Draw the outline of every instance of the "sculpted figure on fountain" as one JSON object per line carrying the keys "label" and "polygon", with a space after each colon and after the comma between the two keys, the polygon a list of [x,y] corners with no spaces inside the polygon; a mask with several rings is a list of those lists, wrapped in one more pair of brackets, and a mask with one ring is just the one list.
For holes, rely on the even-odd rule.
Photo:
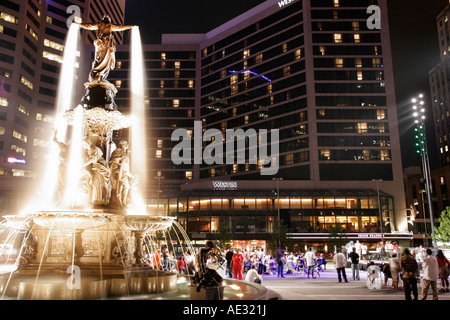
{"label": "sculpted figure on fountain", "polygon": [[109,166],[111,170],[111,179],[112,191],[111,204],[117,204],[121,207],[126,207],[129,203],[129,195],[131,187],[134,183],[136,179],[130,172],[130,162],[128,150],[128,142],[123,139],[120,143],[120,147],[114,150],[112,154],[109,162]]}
{"label": "sculpted figure on fountain", "polygon": [[109,16],[105,15],[102,20],[97,23],[79,24],[81,28],[88,30],[95,31],[97,37],[94,42],[95,50],[95,57],[89,77],[89,82],[85,84],[87,94],[81,99],[86,108],[102,107],[108,110],[117,110],[116,106],[114,102],[114,98],[117,92],[116,87],[106,80],[111,70],[115,69],[115,64],[116,60],[115,56],[116,48],[113,32],[118,32],[131,29],[134,26],[124,26],[113,24]]}

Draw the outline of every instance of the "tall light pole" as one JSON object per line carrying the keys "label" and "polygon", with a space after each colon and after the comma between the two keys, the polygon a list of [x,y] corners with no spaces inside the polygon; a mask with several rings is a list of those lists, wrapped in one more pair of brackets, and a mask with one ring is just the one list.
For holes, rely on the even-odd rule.
{"label": "tall light pole", "polygon": [[383,220],[382,213],[381,202],[379,186],[379,182],[384,180],[380,179],[374,179],[371,181],[376,181],[377,189],[378,206],[379,210],[380,229],[381,237],[381,243],[384,244],[383,227]]}
{"label": "tall light pole", "polygon": [[278,218],[278,222],[281,226],[280,213],[280,204],[279,187],[279,181],[281,181],[284,179],[282,178],[273,178],[272,180],[276,181],[277,191],[277,202]]}
{"label": "tall light pole", "polygon": [[[427,195],[428,204],[430,217],[431,229],[431,236],[434,232],[434,220],[432,198],[432,191],[431,174],[429,162],[429,157],[427,147],[426,135],[425,118],[425,104],[423,98],[424,98],[423,94],[419,94],[419,95],[412,99],[415,121],[415,126],[414,130],[416,142],[416,152],[421,156],[423,176],[425,180],[425,187]],[[424,222],[426,227],[425,211],[424,213]],[[432,239],[432,243],[434,246],[434,242]]]}

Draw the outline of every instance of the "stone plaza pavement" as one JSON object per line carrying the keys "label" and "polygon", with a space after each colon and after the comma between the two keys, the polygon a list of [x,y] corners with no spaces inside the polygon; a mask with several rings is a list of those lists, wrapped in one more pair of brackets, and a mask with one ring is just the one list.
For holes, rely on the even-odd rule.
{"label": "stone plaza pavement", "polygon": [[[320,276],[315,279],[307,279],[307,275],[303,273],[289,274],[285,275],[285,278],[279,278],[275,275],[264,275],[262,284],[268,289],[273,291],[280,296],[282,300],[308,300],[312,301],[317,300],[384,300],[394,301],[399,300],[405,300],[402,284],[400,280],[400,290],[393,290],[391,279],[388,282],[388,286],[384,286],[380,289],[369,289],[367,286],[367,272],[360,269],[360,281],[355,281],[351,280],[351,269],[347,267],[346,272],[348,283],[343,282],[339,284],[336,270],[332,263],[327,263],[327,269],[320,273]],[[444,293],[439,293],[439,300],[450,300],[450,292]],[[423,284],[419,283],[418,290],[420,299]],[[427,300],[432,300],[431,287],[428,292]],[[440,280],[438,279],[438,291],[440,288]],[[384,284],[384,274],[382,279]]]}

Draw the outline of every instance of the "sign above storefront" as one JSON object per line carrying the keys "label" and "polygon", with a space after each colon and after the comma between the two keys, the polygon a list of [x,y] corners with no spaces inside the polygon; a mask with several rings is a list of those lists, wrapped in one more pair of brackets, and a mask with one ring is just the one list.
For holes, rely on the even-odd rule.
{"label": "sign above storefront", "polygon": [[214,190],[237,190],[237,182],[227,181],[212,181],[213,189]]}

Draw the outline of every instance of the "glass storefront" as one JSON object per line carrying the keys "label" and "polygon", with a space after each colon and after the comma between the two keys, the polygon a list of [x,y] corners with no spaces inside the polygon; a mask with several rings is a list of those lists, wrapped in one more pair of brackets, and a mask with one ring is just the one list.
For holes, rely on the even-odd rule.
{"label": "glass storefront", "polygon": [[[329,232],[331,228],[349,233],[373,233],[380,232],[380,213],[382,216],[384,233],[390,231],[390,219],[393,215],[393,198],[385,193],[380,194],[380,201],[378,201],[377,193],[372,190],[359,191],[354,194],[348,192],[344,195],[332,195],[327,191],[322,195],[316,191],[311,195],[290,191],[282,192],[289,195],[277,198],[274,192],[249,191],[241,192],[237,191],[197,191],[177,198],[159,199],[159,205],[153,200],[148,201],[150,208],[157,208],[161,214],[177,216],[181,225],[190,233],[215,233],[220,232],[220,225],[225,224],[234,235],[257,234],[265,234],[273,232],[273,226],[279,215],[284,224],[288,226],[289,232],[301,233],[306,232]],[[381,202],[381,209],[377,206]]]}

